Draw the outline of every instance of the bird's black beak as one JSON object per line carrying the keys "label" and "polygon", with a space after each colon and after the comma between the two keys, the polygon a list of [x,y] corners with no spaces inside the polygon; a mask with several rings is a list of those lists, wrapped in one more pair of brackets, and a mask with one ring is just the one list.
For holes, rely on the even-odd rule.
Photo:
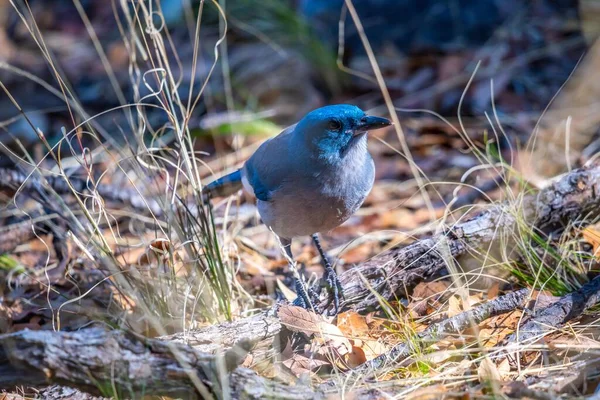
{"label": "bird's black beak", "polygon": [[391,121],[385,118],[374,116],[364,116],[360,121],[356,129],[357,131],[361,132],[365,132],[369,130],[379,129],[385,127],[392,125]]}

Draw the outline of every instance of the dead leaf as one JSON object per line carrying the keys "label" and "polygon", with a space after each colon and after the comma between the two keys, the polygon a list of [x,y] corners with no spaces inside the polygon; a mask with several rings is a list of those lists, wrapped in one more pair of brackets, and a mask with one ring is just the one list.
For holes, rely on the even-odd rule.
{"label": "dead leaf", "polygon": [[502,341],[505,337],[514,332],[513,328],[507,328],[503,327],[501,328],[494,328],[496,329],[484,328],[479,330],[478,333],[479,342],[486,348],[490,348],[495,346]]}
{"label": "dead leaf", "polygon": [[592,245],[593,249],[593,254],[596,259],[600,259],[600,232],[595,226],[585,228],[582,232],[582,236],[585,241]]}
{"label": "dead leaf", "polygon": [[444,385],[438,384],[440,385],[432,385],[425,387],[420,388],[405,397],[406,400],[435,400],[444,398],[447,391],[447,389]]}
{"label": "dead leaf", "polygon": [[488,289],[487,294],[487,300],[491,300],[496,298],[498,295],[500,290],[500,286],[498,282],[496,282],[492,284],[492,286]]}
{"label": "dead leaf", "polygon": [[333,362],[337,362],[343,357],[349,354],[352,350],[352,346],[349,340],[338,327],[322,320],[317,326],[318,330],[312,343],[313,345],[313,352],[323,355]]}
{"label": "dead leaf", "polygon": [[160,254],[165,254],[169,252],[171,248],[172,248],[171,243],[168,239],[164,238],[157,238],[150,242],[149,247],[151,249],[155,251]]}
{"label": "dead leaf", "polygon": [[353,311],[347,311],[349,312],[344,312],[338,315],[337,320],[337,327],[344,333],[346,337],[350,339],[359,338],[364,338],[368,336],[370,330],[365,316],[363,316]]}
{"label": "dead leaf", "polygon": [[480,383],[489,382],[500,382],[502,379],[499,371],[495,364],[487,357],[482,359],[478,368],[478,375]]}
{"label": "dead leaf", "polygon": [[371,242],[367,242],[344,252],[342,256],[346,264],[353,264],[358,263],[367,259],[370,255],[374,254],[378,243]]}
{"label": "dead leaf", "polygon": [[404,229],[409,230],[416,229],[420,224],[414,219],[414,213],[404,208],[397,208],[381,213],[381,214],[378,220],[374,221],[373,226],[374,229],[388,229],[392,228],[397,229]]}
{"label": "dead leaf", "polygon": [[433,219],[438,219],[443,217],[445,213],[445,208],[435,208],[432,216],[430,212],[427,208],[421,208],[416,210],[412,217],[419,226],[425,223],[429,222]]}
{"label": "dead leaf", "polygon": [[440,280],[439,281],[425,282],[421,282],[415,286],[412,296],[418,298],[424,299],[436,296],[445,292],[449,285],[448,281]]}
{"label": "dead leaf", "polygon": [[300,354],[295,354],[289,359],[282,362],[295,376],[300,377],[301,375],[308,374],[318,371],[321,367],[326,366],[331,364],[327,361],[313,358],[310,358]]}
{"label": "dead leaf", "polygon": [[364,353],[366,360],[369,361],[386,352],[388,348],[382,343],[378,340],[373,339],[369,340],[363,340],[360,346]]}
{"label": "dead leaf", "polygon": [[406,308],[418,316],[425,316],[440,308],[438,300],[446,291],[449,285],[449,283],[445,281],[434,281],[432,282],[422,282],[417,285],[413,291],[410,302]]}
{"label": "dead leaf", "polygon": [[278,278],[276,280],[277,286],[287,300],[291,302],[295,300],[297,296],[298,295],[289,288]]}
{"label": "dead leaf", "polygon": [[356,346],[352,346],[352,351],[348,354],[347,361],[349,367],[353,368],[358,366],[366,362],[367,360],[364,350],[360,347]]}
{"label": "dead leaf", "polygon": [[463,311],[461,307],[461,301],[459,297],[457,296],[451,296],[448,300],[449,306],[448,304],[448,309],[447,314],[448,318],[452,317],[459,314]]}
{"label": "dead leaf", "polygon": [[503,381],[506,381],[509,376],[511,368],[510,367],[510,362],[508,358],[504,358],[497,367],[497,369]]}
{"label": "dead leaf", "polygon": [[376,338],[372,336],[373,332],[367,321],[373,319],[351,311],[338,314],[337,325],[340,330],[346,337],[352,345],[351,352],[346,356],[348,366],[355,367],[386,352],[387,347]]}
{"label": "dead leaf", "polygon": [[455,353],[456,346],[450,345],[447,349],[443,350],[435,347],[437,346],[432,346],[433,352],[424,355],[424,359],[428,362],[435,365],[440,365],[444,362],[450,359]]}
{"label": "dead leaf", "polygon": [[310,353],[319,355],[340,367],[346,367],[346,356],[351,353],[352,347],[350,342],[338,327],[324,320],[321,316],[300,307],[286,305],[279,308],[278,315],[283,325],[293,332],[301,332],[308,336],[314,336],[310,346]]}
{"label": "dead leaf", "polygon": [[478,293],[478,294],[468,296],[465,302],[462,302],[464,311],[470,310],[474,306],[482,302],[482,298],[481,297],[482,293]]}
{"label": "dead leaf", "polygon": [[287,305],[282,305],[278,311],[278,315],[283,325],[289,330],[293,332],[300,332],[310,336],[319,331],[319,324],[324,321],[321,316],[313,312],[297,306]]}

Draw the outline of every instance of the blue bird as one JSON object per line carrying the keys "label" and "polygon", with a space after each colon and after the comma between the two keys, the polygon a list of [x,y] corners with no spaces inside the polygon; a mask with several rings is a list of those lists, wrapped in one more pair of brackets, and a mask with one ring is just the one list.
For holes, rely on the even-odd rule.
{"label": "blue bird", "polygon": [[[311,111],[296,124],[287,128],[278,135],[264,142],[246,162],[240,170],[216,180],[205,187],[205,191],[212,196],[227,196],[243,188],[257,199],[257,207],[263,222],[278,235],[289,256],[293,259],[290,248],[292,237],[311,236],[320,254],[325,268],[324,283],[330,290],[330,297],[335,303],[335,310],[337,314],[342,289],[336,274],[322,248],[317,234],[332,230],[347,220],[361,205],[370,191],[374,182],[375,168],[373,160],[367,149],[367,131],[388,126],[392,123],[384,118],[366,115],[360,108],[352,105],[331,105]],[[295,304],[308,308],[312,302],[300,281],[296,280],[297,299]],[[319,295],[311,290],[311,297]]]}

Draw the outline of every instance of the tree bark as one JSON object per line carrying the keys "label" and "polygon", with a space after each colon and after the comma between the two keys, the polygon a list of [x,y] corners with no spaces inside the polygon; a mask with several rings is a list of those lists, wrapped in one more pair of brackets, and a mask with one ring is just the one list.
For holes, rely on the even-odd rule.
{"label": "tree bark", "polygon": [[274,310],[269,310],[250,317],[234,321],[209,326],[201,329],[179,333],[162,337],[160,339],[172,341],[178,343],[184,343],[199,351],[207,353],[215,353],[220,351],[224,348],[230,348],[242,340],[257,343],[274,337],[281,329],[281,323],[279,319],[274,316]]}
{"label": "tree bark", "polygon": [[507,342],[511,344],[531,342],[541,338],[546,334],[556,328],[580,316],[584,312],[595,305],[600,302],[600,275],[586,284],[576,291],[563,296],[557,301],[539,311],[529,320],[520,327],[517,332],[507,337]]}
{"label": "tree bark", "polygon": [[[268,399],[315,400],[324,399],[327,394],[339,393],[336,387],[322,387],[315,389],[304,383],[289,384],[264,378],[249,369],[236,366],[246,352],[242,351],[225,353],[222,358],[200,352],[186,345],[157,339],[146,339],[121,331],[106,331],[96,327],[75,332],[25,331],[0,336],[0,389],[12,389],[16,386],[41,387],[51,384],[64,384],[71,388],[55,386],[43,390],[41,394],[45,398],[55,399],[72,398],[84,400],[102,400],[97,395],[106,397],[127,398],[162,395],[184,398],[222,398],[256,400]],[[367,389],[353,390],[356,399],[370,400],[380,398],[380,393]],[[200,388],[194,384],[190,377],[199,378]],[[79,390],[93,394],[87,395]]]}
{"label": "tree bark", "polygon": [[43,389],[39,393],[39,397],[45,400],[109,400],[105,397],[97,397],[70,387],[55,385]]}
{"label": "tree bark", "polygon": [[94,394],[124,397],[142,393],[163,394],[171,396],[194,397],[196,393],[204,394],[217,393],[224,389],[222,378],[239,365],[246,355],[249,345],[235,347],[218,356],[198,351],[186,345],[141,337],[120,330],[106,331],[97,327],[73,332],[32,331],[26,330],[15,333],[0,335],[0,388],[10,388],[16,385],[38,386],[44,384],[65,384]]}
{"label": "tree bark", "polygon": [[231,322],[227,322],[191,331],[164,336],[159,339],[189,345],[198,351],[213,354],[233,348],[241,343],[253,343],[251,354],[253,364],[269,359],[280,352],[278,336],[282,328],[281,320],[275,316],[276,307],[252,316]]}

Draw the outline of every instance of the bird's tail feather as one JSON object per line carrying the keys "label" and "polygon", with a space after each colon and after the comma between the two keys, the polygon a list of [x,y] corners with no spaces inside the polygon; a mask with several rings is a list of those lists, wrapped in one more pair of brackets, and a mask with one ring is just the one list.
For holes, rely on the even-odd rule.
{"label": "bird's tail feather", "polygon": [[241,170],[237,170],[237,171],[222,177],[210,183],[203,188],[203,192],[208,194],[212,197],[223,197],[228,196],[236,192],[242,188]]}

